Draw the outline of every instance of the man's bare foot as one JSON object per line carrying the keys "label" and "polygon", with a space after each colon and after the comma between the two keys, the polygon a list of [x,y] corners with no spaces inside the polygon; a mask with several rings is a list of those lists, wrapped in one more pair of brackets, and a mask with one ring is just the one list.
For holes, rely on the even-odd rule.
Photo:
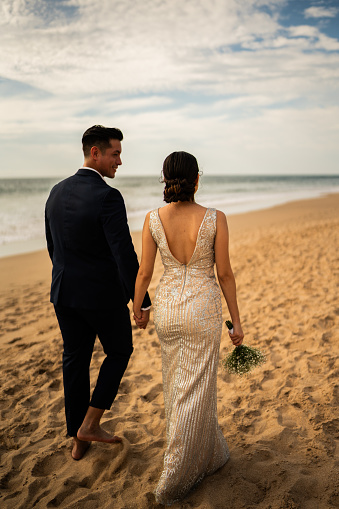
{"label": "man's bare foot", "polygon": [[95,427],[87,427],[83,424],[80,428],[77,433],[77,438],[81,441],[95,441],[109,443],[118,443],[123,442],[121,438],[117,436],[113,436],[108,433],[102,429],[100,425]]}
{"label": "man's bare foot", "polygon": [[111,435],[101,428],[100,423],[101,418],[104,412],[104,409],[100,409],[95,407],[89,406],[82,424],[79,429],[77,433],[77,438],[82,441],[95,441],[109,443],[119,443],[123,440],[119,437]]}
{"label": "man's bare foot", "polygon": [[90,446],[90,442],[86,441],[79,440],[77,437],[73,437],[73,442],[71,455],[74,460],[79,460],[83,457]]}

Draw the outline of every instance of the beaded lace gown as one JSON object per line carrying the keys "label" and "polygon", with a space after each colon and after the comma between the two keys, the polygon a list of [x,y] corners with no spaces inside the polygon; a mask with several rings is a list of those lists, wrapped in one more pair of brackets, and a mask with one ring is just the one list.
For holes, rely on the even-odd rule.
{"label": "beaded lace gown", "polygon": [[216,231],[216,209],[207,209],[198,233],[195,249],[191,258],[187,265],[181,263],[171,254],[163,227],[157,209],[150,213],[150,231],[159,249],[164,267],[164,273],[156,290],[154,302],[154,322],[161,345],[163,385],[166,421],[167,448],[165,453],[163,470],[155,492],[157,502],[166,505],[170,505],[185,496],[191,488],[202,480],[205,475],[211,474],[227,462],[229,455],[228,447],[219,427],[217,417],[217,372],[222,325],[222,314],[220,292],[214,273],[214,242]]}

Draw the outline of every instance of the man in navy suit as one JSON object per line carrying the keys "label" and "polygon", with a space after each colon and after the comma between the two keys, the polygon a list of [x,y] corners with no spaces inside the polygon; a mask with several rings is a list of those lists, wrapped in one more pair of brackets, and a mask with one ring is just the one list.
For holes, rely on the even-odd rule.
{"label": "man in navy suit", "polygon": [[[67,432],[73,439],[72,457],[77,460],[81,459],[92,441],[112,443],[121,442],[121,438],[109,434],[99,424],[105,409],[110,408],[117,393],[119,385],[133,350],[131,326],[128,303],[134,296],[135,279],[138,271],[138,262],[129,231],[124,202],[120,192],[107,184],[103,177],[113,178],[121,162],[121,143],[123,136],[121,130],[96,125],[85,131],[82,140],[84,156],[84,166],[74,175],[58,183],[52,190],[46,204],[45,215],[46,236],[48,251],[53,264],[51,291],[51,301],[54,305],[64,344],[63,359],[63,371]],[[98,336],[106,356],[101,366],[95,388],[90,399],[90,388],[89,369],[96,337]],[[149,317],[150,298],[146,295],[143,306],[141,327],[146,328]]]}

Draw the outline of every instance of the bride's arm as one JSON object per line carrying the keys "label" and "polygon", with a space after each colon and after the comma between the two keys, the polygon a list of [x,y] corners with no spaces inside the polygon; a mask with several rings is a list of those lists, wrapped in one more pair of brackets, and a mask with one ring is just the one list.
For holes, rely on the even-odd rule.
{"label": "bride's arm", "polygon": [[151,280],[153,273],[156,254],[157,250],[157,246],[149,230],[149,226],[150,212],[146,216],[143,228],[142,237],[142,252],[141,261],[135,284],[135,290],[133,304],[133,310],[134,316],[139,326],[138,319],[140,320],[143,314],[141,310],[143,300]]}
{"label": "bride's arm", "polygon": [[237,301],[236,292],[236,285],[234,275],[231,266],[229,256],[229,236],[227,222],[225,214],[221,211],[217,211],[217,228],[215,242],[215,258],[218,280],[227,304],[232,320],[234,333],[229,335],[234,345],[239,345],[242,343],[244,335],[241,326]]}

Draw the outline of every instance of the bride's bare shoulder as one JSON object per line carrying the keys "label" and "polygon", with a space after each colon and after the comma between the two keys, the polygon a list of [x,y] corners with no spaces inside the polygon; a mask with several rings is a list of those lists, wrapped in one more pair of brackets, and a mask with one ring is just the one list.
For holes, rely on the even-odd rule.
{"label": "bride's bare shoulder", "polygon": [[167,204],[163,206],[158,208],[159,211],[164,211],[162,210],[168,209],[170,208],[170,204]]}
{"label": "bride's bare shoulder", "polygon": [[217,217],[219,217],[225,219],[226,219],[226,217],[225,213],[217,209],[216,210]]}
{"label": "bride's bare shoulder", "polygon": [[227,219],[225,213],[217,209],[216,210],[216,216],[217,224],[222,225],[227,225]]}
{"label": "bride's bare shoulder", "polygon": [[199,209],[204,212],[206,212],[208,209],[208,207],[205,207],[199,204],[196,204]]}

